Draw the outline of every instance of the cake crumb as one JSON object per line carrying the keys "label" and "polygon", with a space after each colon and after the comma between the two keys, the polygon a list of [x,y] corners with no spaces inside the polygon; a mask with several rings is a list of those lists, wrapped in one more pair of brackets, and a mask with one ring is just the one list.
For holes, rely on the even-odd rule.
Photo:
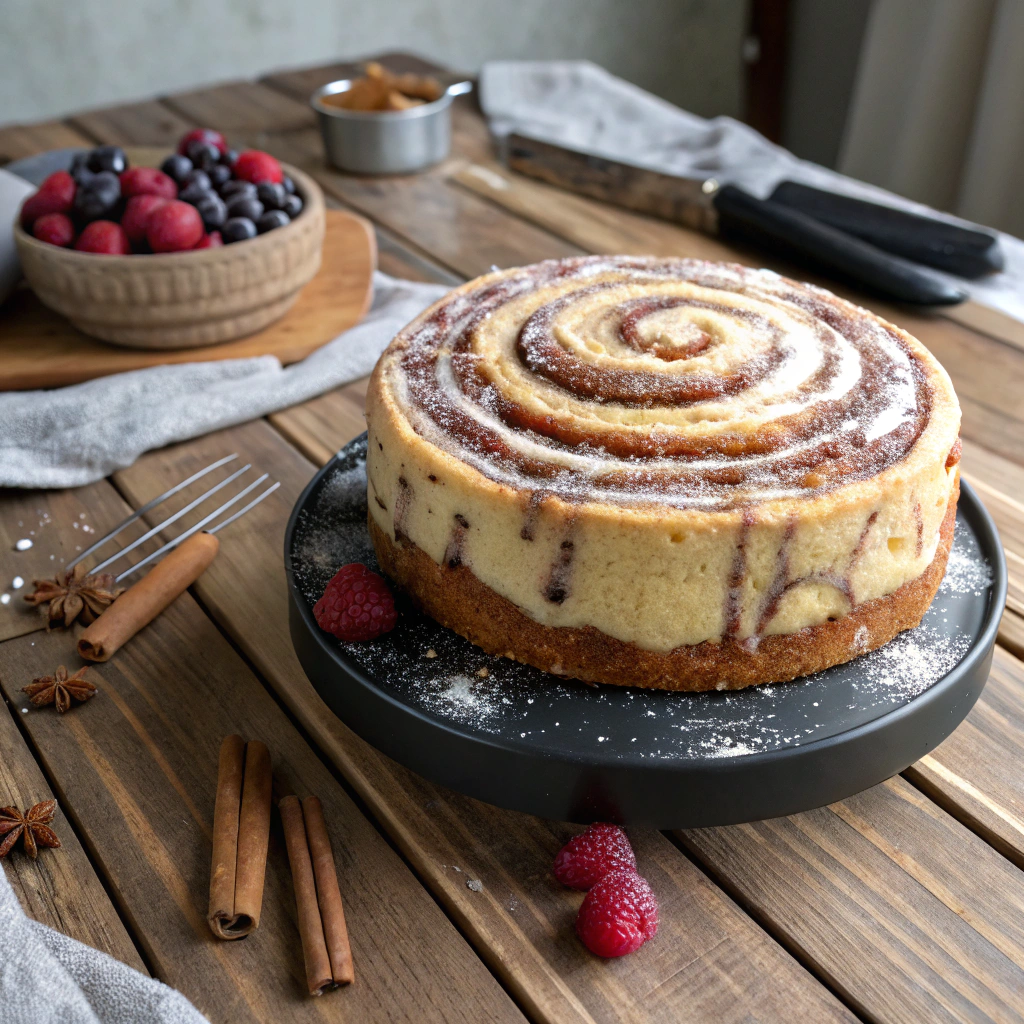
{"label": "cake crumb", "polygon": [[482,667],[477,671],[476,675],[481,678],[487,678],[489,675],[489,671],[487,667]]}
{"label": "cake crumb", "polygon": [[425,658],[432,659],[437,657],[437,653],[435,649],[429,648],[425,653]]}

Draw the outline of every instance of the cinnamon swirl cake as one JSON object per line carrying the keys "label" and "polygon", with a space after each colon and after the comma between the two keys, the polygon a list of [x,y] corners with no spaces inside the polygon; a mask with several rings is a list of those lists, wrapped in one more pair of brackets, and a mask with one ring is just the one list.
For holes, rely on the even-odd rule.
{"label": "cinnamon swirl cake", "polygon": [[431,616],[486,649],[555,673],[590,681],[684,690],[729,689],[798,677],[854,658],[919,623],[941,580],[950,548],[959,486],[959,407],[947,374],[925,348],[907,333],[822,289],[796,283],[767,271],[681,259],[589,257],[547,262],[486,275],[451,292],[406,327],[383,354],[372,377],[367,404],[370,531],[381,565]]}

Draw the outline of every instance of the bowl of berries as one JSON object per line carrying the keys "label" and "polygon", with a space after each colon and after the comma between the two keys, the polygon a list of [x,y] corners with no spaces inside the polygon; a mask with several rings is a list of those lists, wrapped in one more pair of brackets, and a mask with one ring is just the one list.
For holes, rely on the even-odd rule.
{"label": "bowl of berries", "polygon": [[319,269],[325,222],[324,196],[311,177],[259,150],[233,151],[219,132],[198,128],[182,137],[176,152],[150,160],[128,155],[118,146],[101,146],[74,154],[69,168],[51,173],[21,207],[13,230],[24,274],[41,301],[90,336],[127,347],[171,349],[224,342],[255,333],[284,315]]}

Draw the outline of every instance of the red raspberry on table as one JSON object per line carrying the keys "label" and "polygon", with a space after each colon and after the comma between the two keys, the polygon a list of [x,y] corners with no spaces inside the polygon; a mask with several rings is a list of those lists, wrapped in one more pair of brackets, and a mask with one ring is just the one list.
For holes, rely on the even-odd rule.
{"label": "red raspberry on table", "polygon": [[211,129],[197,128],[188,132],[179,140],[177,152],[182,155],[186,155],[189,144],[193,142],[209,143],[217,147],[224,154],[228,148],[226,140],[222,133]]}
{"label": "red raspberry on table", "polygon": [[220,231],[214,231],[203,236],[194,248],[198,250],[218,247],[222,247],[224,244]]}
{"label": "red raspberry on table", "polygon": [[154,253],[167,253],[192,249],[200,240],[205,232],[202,219],[197,209],[184,201],[174,200],[165,203],[152,211],[149,217],[146,234],[148,242]]}
{"label": "red raspberry on table", "polygon": [[50,244],[62,247],[68,247],[74,242],[75,238],[74,226],[70,218],[64,213],[50,213],[38,218],[33,225],[32,230],[34,237]]}
{"label": "red raspberry on table", "polygon": [[132,167],[121,173],[119,177],[122,197],[129,197],[143,195],[155,195],[169,200],[176,199],[178,193],[177,186],[172,178],[159,169],[148,167]]}
{"label": "red raspberry on table", "polygon": [[608,874],[587,893],[580,908],[576,923],[577,934],[591,952],[605,958],[619,957],[634,952],[656,933],[659,922],[658,904],[647,880],[632,871],[615,871]]}
{"label": "red raspberry on table", "polygon": [[86,225],[75,244],[75,250],[97,254],[126,255],[131,253],[131,248],[128,237],[120,224],[106,220],[97,220]]}
{"label": "red raspberry on table", "polygon": [[161,196],[153,194],[133,195],[127,203],[121,220],[121,224],[133,246],[141,246],[146,239],[146,235],[151,214],[158,208],[166,204],[168,200]]}
{"label": "red raspberry on table", "polygon": [[48,176],[43,182],[37,192],[27,199],[21,208],[20,223],[25,230],[30,230],[37,219],[51,213],[69,213],[72,209],[76,186],[74,180],[67,171],[57,171]]}
{"label": "red raspberry on table", "polygon": [[393,596],[383,578],[359,563],[351,563],[341,568],[327,585],[323,595],[312,610],[319,627],[344,641],[363,641],[372,639],[389,631],[394,627],[397,618]]}
{"label": "red raspberry on table", "polygon": [[594,823],[583,832],[573,837],[556,855],[553,870],[556,879],[565,885],[581,890],[588,890],[610,872],[619,870],[636,871],[635,855],[626,835],[620,827],[607,823]]}
{"label": "red raspberry on table", "polygon": [[279,162],[271,155],[265,152],[257,150],[247,150],[239,154],[233,168],[233,172],[236,179],[245,180],[255,184],[267,182],[279,184],[283,182],[283,171]]}

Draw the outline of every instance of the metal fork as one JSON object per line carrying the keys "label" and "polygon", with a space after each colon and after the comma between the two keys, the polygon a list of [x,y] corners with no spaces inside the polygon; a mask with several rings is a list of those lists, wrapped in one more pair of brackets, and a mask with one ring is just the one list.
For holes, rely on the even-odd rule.
{"label": "metal fork", "polygon": [[[246,513],[278,489],[281,483],[275,482],[242,507],[215,523],[268,479],[265,472],[182,533],[115,576],[118,583],[155,560],[161,559],[154,568],[115,600],[79,636],[77,647],[80,655],[88,661],[106,661],[127,641],[158,615],[203,573],[216,555],[220,544],[214,535]],[[235,482],[253,467],[247,464],[209,488],[203,493],[92,568],[91,573],[100,572]],[[66,568],[71,569],[119,535],[124,529],[169,498],[208,474],[238,458],[237,452],[218,460],[149,501],[75,558]]]}
{"label": "metal fork", "polygon": [[[121,533],[126,528],[166,500],[208,474],[238,458],[238,454],[234,453],[216,461],[152,499],[129,516],[66,565],[69,570]],[[190,537],[203,529],[268,479],[269,474],[264,473],[191,527],[115,577],[119,582],[151,562],[168,553]],[[132,542],[92,568],[91,573],[99,572],[184,516],[247,472],[253,465],[246,464],[152,528]],[[204,531],[213,535],[242,516],[280,487],[280,482],[275,482],[258,496],[226,519]]]}

